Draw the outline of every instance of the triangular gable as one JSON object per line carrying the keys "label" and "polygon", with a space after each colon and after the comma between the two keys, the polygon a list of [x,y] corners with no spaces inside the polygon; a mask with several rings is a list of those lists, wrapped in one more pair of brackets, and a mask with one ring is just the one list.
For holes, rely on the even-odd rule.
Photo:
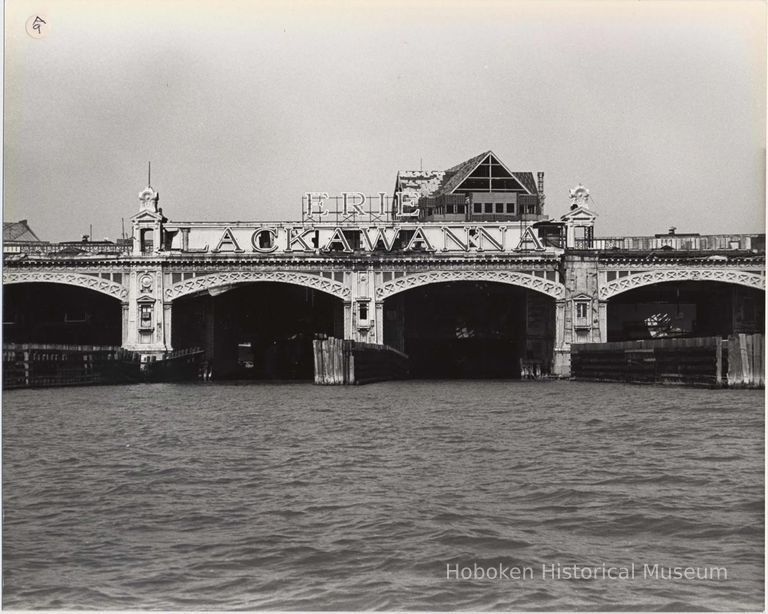
{"label": "triangular gable", "polygon": [[[491,187],[490,182],[491,175],[485,176],[475,176],[476,173],[480,166],[486,163],[499,166],[503,169],[505,176],[495,176],[494,179],[502,179],[513,182],[510,188],[508,188],[504,191],[520,191],[530,194],[534,193],[490,150],[481,154],[454,168],[458,169],[454,176],[447,182],[442,191],[445,193],[452,194],[461,189],[471,191],[484,191]],[[488,188],[483,189],[465,185],[470,180],[479,180],[483,180],[488,179],[489,184]],[[450,173],[453,169],[449,169],[446,174]]]}
{"label": "triangular gable", "polygon": [[156,302],[156,299],[151,296],[144,294],[146,295],[142,295],[136,299],[137,304],[138,303],[152,303]]}
{"label": "triangular gable", "polygon": [[581,293],[576,294],[571,297],[572,300],[592,300],[592,296],[586,293],[581,292]]}
{"label": "triangular gable", "polygon": [[570,211],[561,217],[561,221],[592,221],[598,217],[596,213],[589,209],[584,207],[578,207]]}
{"label": "triangular gable", "polygon": [[141,211],[130,218],[131,221],[162,221],[163,217],[161,214],[146,210]]}

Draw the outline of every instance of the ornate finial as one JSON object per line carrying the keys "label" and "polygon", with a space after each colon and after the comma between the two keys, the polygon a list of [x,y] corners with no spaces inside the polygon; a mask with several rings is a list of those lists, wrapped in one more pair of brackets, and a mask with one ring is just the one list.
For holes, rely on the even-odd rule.
{"label": "ornate finial", "polygon": [[140,211],[148,210],[154,212],[158,212],[158,207],[159,193],[155,191],[151,184],[151,162],[148,162],[148,176],[147,187],[140,192],[138,196],[140,203]]}
{"label": "ornate finial", "polygon": [[154,212],[158,212],[158,206],[159,194],[150,186],[148,186],[141,191],[138,196],[140,203],[140,210],[148,210]]}
{"label": "ornate finial", "polygon": [[581,184],[569,190],[569,197],[571,201],[571,208],[583,207],[588,208],[589,206],[589,190]]}

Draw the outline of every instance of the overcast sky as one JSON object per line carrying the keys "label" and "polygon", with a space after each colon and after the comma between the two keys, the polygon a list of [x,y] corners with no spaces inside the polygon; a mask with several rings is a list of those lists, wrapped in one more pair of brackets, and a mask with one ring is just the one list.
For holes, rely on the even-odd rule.
{"label": "overcast sky", "polygon": [[[146,184],[147,160],[166,216],[173,220],[268,220],[300,218],[301,194],[309,190],[391,192],[398,169],[445,169],[490,148],[513,170],[545,171],[546,213],[557,218],[568,210],[568,189],[580,182],[590,189],[598,219],[596,235],[664,233],[669,226],[701,233],[764,231],[766,22],[764,2],[469,2],[286,3],[171,0],[128,1],[7,0],[5,22],[4,220],[26,219],[41,238],[51,240],[77,239],[93,224],[94,238],[116,238],[138,208],[137,194]],[[51,27],[47,36],[37,39],[26,34],[25,21],[40,13]]]}

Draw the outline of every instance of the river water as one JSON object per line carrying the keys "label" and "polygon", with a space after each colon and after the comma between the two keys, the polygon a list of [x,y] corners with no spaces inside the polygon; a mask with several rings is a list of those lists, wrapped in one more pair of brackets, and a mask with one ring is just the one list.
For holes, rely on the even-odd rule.
{"label": "river water", "polygon": [[[3,606],[13,608],[306,609],[525,610],[600,609],[764,609],[763,391],[690,389],[567,382],[408,381],[349,388],[290,384],[169,384],[12,391],[3,394]],[[599,567],[592,579],[558,579],[543,566]],[[661,578],[667,567],[693,567],[700,576],[725,568],[719,579]],[[635,578],[599,578],[603,564],[615,574],[635,563]],[[524,577],[507,579],[517,567]]]}

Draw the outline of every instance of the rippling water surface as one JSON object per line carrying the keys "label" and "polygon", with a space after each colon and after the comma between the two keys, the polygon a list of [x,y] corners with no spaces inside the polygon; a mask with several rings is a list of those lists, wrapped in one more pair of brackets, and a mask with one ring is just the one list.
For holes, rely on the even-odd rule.
{"label": "rippling water surface", "polygon": [[[14,391],[3,394],[3,606],[15,608],[400,609],[763,609],[763,393],[558,382],[450,382],[394,382],[351,388],[304,385],[159,385]],[[561,580],[541,578],[541,564],[639,566],[635,580]],[[683,567],[726,567],[728,580],[667,580],[641,577],[643,563]],[[486,567],[531,567],[536,576],[522,580],[447,580],[447,566]]]}

